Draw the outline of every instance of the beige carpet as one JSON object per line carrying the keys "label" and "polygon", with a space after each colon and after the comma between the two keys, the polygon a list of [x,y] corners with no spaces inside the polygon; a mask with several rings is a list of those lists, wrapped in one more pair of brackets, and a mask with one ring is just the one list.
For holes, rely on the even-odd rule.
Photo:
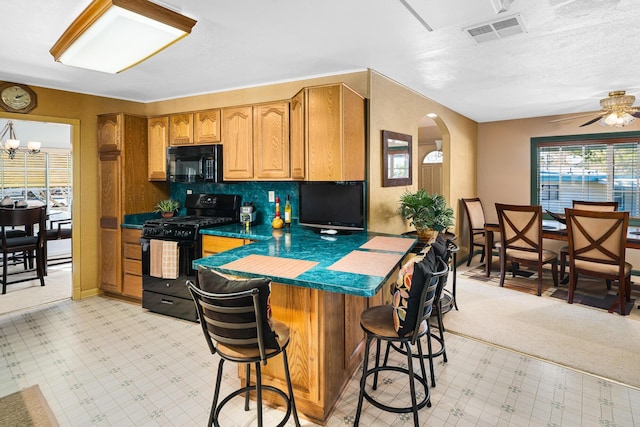
{"label": "beige carpet", "polygon": [[22,427],[35,426],[40,427],[57,426],[59,425],[45,398],[39,388],[37,384],[28,388],[1,398],[0,399],[0,426],[7,427]]}
{"label": "beige carpet", "polygon": [[[453,310],[446,314],[444,321],[447,331],[474,338],[565,366],[596,375],[628,385],[640,388],[640,318],[637,300],[630,316],[622,316],[602,310],[564,301],[550,296],[554,288],[549,288],[539,297],[512,289],[499,287],[496,280],[485,281],[472,279],[465,268],[459,268],[457,278],[457,299],[459,311]],[[493,271],[492,276],[499,274]],[[535,286],[532,279],[531,287]]]}
{"label": "beige carpet", "polygon": [[72,292],[72,278],[71,263],[48,267],[48,276],[45,277],[45,286],[41,287],[40,282],[36,279],[8,285],[6,294],[0,296],[0,315],[30,307],[46,304],[52,302],[71,298]]}

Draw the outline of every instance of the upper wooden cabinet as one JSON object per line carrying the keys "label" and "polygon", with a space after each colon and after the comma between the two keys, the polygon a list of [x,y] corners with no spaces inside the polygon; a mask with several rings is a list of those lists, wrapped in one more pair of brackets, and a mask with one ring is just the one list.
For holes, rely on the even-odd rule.
{"label": "upper wooden cabinet", "polygon": [[223,151],[223,175],[225,180],[242,180],[253,179],[253,118],[252,114],[253,108],[249,106],[242,107],[226,108],[222,110],[222,142],[224,146]]}
{"label": "upper wooden cabinet", "polygon": [[159,116],[157,117],[152,117],[148,119],[148,179],[151,181],[166,181],[166,150],[169,144],[169,116]]}
{"label": "upper wooden cabinet", "polygon": [[306,91],[303,89],[291,99],[290,106],[290,160],[291,178],[300,180],[305,179],[306,167],[306,155],[305,109]]}
{"label": "upper wooden cabinet", "polygon": [[182,114],[170,114],[170,146],[193,144],[193,113],[184,113]]}
{"label": "upper wooden cabinet", "polygon": [[253,106],[253,118],[254,178],[259,179],[279,179],[290,178],[289,121],[289,102],[276,102]]}
{"label": "upper wooden cabinet", "polygon": [[122,146],[122,122],[123,116],[120,114],[107,114],[99,116],[98,122],[98,151],[102,153],[103,152],[120,151]]}
{"label": "upper wooden cabinet", "polygon": [[311,87],[306,89],[306,96],[307,162],[307,181],[364,181],[366,169],[365,158],[365,99],[343,83],[332,85]]}
{"label": "upper wooden cabinet", "polygon": [[220,109],[214,109],[210,110],[200,111],[194,113],[194,144],[206,144],[219,143],[221,140],[221,113]]}

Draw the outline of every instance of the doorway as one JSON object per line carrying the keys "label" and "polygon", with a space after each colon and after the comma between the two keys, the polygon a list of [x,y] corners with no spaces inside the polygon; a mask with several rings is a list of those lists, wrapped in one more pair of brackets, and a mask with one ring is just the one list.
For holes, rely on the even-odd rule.
{"label": "doorway", "polygon": [[443,171],[442,135],[436,123],[432,118],[426,116],[419,122],[418,135],[418,158],[420,162],[419,171],[419,188],[423,188],[430,194],[444,194]]}
{"label": "doorway", "polygon": [[[14,138],[20,141],[18,148],[9,156],[8,150],[4,149],[0,153],[0,198],[6,198],[32,206],[47,205],[47,228],[52,228],[58,220],[62,227],[70,227],[73,192],[72,142],[73,124],[61,122],[57,118],[53,121],[41,120],[24,120],[25,116],[0,113],[0,129],[11,121]],[[0,314],[52,302],[71,298],[73,291],[73,278],[72,239],[49,241],[47,245],[47,256],[53,261],[48,265],[45,286],[41,287],[38,279],[12,284],[7,287],[7,294],[3,295],[3,302]],[[33,149],[32,141],[41,142],[40,149]],[[16,264],[16,274],[20,275],[22,266]],[[6,136],[2,138],[2,146],[6,148]]]}

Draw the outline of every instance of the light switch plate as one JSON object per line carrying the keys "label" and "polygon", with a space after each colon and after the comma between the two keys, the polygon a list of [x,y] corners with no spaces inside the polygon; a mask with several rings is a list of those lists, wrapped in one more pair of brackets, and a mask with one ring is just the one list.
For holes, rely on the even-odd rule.
{"label": "light switch plate", "polygon": [[275,203],[275,191],[269,191],[268,194],[269,202],[273,203],[274,201]]}
{"label": "light switch plate", "polygon": [[194,192],[190,189],[187,189],[186,192],[186,194],[191,194]]}

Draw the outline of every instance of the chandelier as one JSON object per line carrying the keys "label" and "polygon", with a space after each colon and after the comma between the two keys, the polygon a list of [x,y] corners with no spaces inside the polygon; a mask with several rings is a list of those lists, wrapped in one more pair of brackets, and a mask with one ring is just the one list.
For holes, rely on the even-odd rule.
{"label": "chandelier", "polygon": [[603,115],[599,122],[602,126],[615,127],[623,127],[629,125],[635,120],[635,116],[639,109],[632,106],[636,98],[632,95],[626,95],[624,91],[615,91],[609,93],[609,96],[600,100],[600,104],[602,108]]}
{"label": "chandelier", "polygon": [[[20,140],[17,137],[13,127],[13,123],[10,119],[5,125],[0,135],[0,150],[6,152],[9,158],[10,159],[14,159],[17,151],[20,144]],[[40,151],[41,143],[34,141],[29,141],[27,145],[27,152],[32,155],[38,154]],[[3,145],[2,140],[6,136],[8,136]]]}

